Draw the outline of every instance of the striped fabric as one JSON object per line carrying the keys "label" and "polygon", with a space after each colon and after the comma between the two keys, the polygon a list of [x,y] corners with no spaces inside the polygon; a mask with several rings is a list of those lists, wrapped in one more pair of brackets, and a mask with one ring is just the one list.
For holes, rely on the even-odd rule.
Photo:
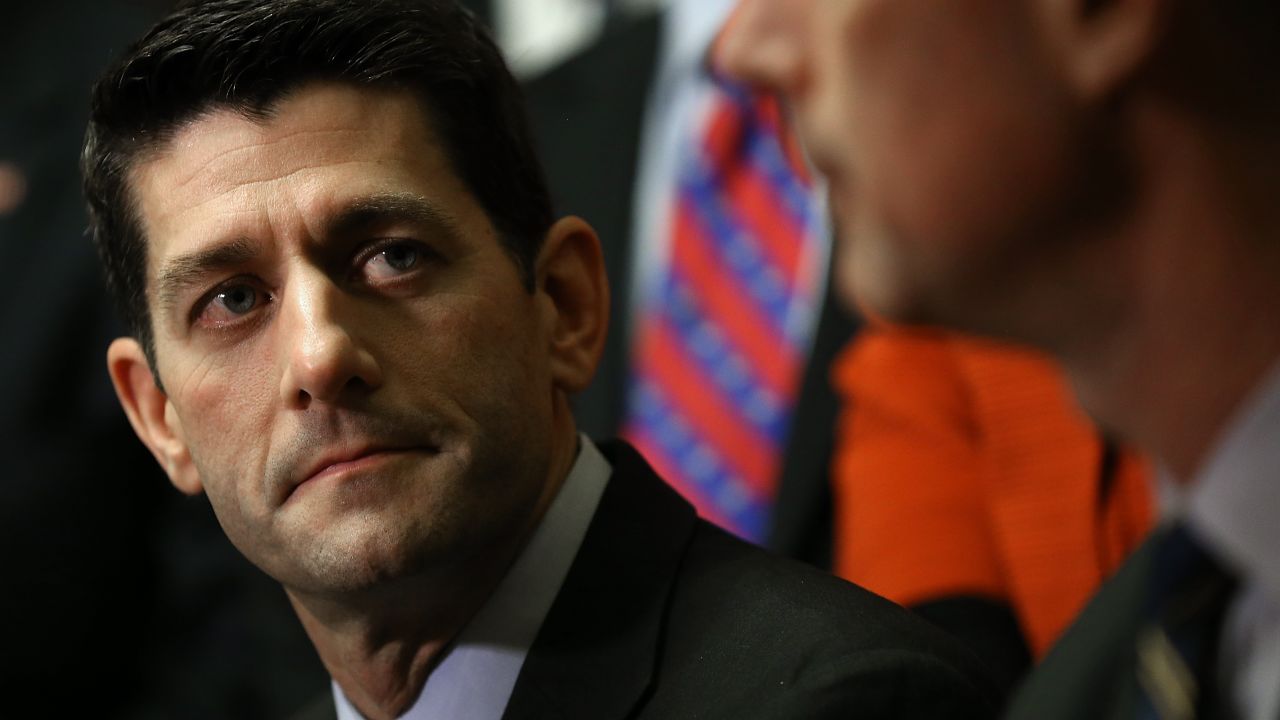
{"label": "striped fabric", "polygon": [[808,176],[793,145],[782,139],[783,121],[776,100],[720,83],[706,115],[706,124],[681,153],[681,167],[672,204],[668,262],[641,305],[632,355],[633,367],[624,435],[707,518],[746,539],[761,542],[767,533],[779,467],[812,329],[819,278],[815,270],[820,218]]}

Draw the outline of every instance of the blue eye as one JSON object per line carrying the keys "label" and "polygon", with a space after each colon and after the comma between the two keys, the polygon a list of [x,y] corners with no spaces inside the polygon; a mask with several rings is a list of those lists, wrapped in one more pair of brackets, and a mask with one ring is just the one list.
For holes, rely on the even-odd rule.
{"label": "blue eye", "polygon": [[228,282],[211,292],[207,300],[193,316],[198,324],[208,327],[220,327],[233,325],[250,315],[255,313],[271,300],[271,295],[252,283],[242,282]]}
{"label": "blue eye", "polygon": [[417,264],[419,258],[418,251],[414,248],[408,245],[397,245],[384,250],[382,254],[387,264],[394,269],[404,271],[409,270]]}
{"label": "blue eye", "polygon": [[384,245],[371,255],[364,263],[362,270],[366,280],[374,282],[389,280],[405,275],[415,270],[422,264],[423,250],[415,244],[408,242],[396,242]]}
{"label": "blue eye", "polygon": [[232,314],[241,315],[246,314],[254,309],[258,303],[258,291],[251,286],[242,284],[226,287],[214,296],[213,301],[219,304]]}

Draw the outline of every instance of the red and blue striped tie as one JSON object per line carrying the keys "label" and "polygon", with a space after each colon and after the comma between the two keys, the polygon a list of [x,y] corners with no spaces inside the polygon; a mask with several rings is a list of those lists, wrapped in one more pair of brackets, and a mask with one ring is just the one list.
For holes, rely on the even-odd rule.
{"label": "red and blue striped tie", "polygon": [[682,150],[676,192],[672,202],[668,261],[642,301],[632,353],[633,367],[624,435],[707,518],[746,539],[762,542],[768,531],[780,463],[810,339],[822,265],[818,203],[798,152],[785,139],[783,118],[776,101],[738,86],[718,84],[699,136]]}

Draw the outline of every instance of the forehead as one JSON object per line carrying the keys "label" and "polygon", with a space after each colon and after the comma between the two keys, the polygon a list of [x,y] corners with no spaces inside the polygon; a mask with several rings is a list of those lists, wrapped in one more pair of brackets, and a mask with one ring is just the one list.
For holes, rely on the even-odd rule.
{"label": "forehead", "polygon": [[225,238],[240,237],[261,241],[298,242],[314,239],[325,218],[359,198],[392,194],[413,194],[463,220],[484,221],[483,212],[454,172],[419,100],[409,91],[361,88],[338,84],[312,84],[281,99],[266,118],[250,118],[231,108],[215,108],[183,126],[166,142],[133,167],[130,177],[142,230],[147,239],[149,276],[168,258]]}

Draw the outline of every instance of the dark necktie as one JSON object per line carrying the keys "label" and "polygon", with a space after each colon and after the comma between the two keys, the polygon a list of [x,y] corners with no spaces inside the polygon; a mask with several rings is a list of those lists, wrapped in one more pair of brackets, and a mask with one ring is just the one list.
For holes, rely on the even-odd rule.
{"label": "dark necktie", "polygon": [[1199,544],[1186,528],[1180,525],[1170,530],[1158,549],[1147,613],[1147,622],[1138,635],[1136,674],[1139,701],[1136,717],[1142,720],[1185,720],[1207,717],[1217,701],[1214,684],[1217,646],[1224,615],[1235,581]]}

